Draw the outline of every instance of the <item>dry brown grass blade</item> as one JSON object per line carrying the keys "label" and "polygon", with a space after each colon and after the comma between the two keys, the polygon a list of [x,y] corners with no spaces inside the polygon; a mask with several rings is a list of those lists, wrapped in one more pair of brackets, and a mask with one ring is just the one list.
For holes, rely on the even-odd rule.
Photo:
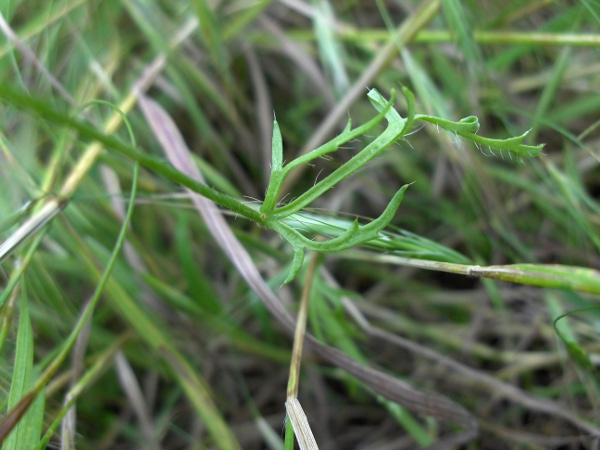
{"label": "dry brown grass blade", "polygon": [[298,394],[300,368],[304,341],[306,334],[306,323],[308,315],[308,305],[311,293],[312,282],[317,265],[318,257],[317,253],[313,253],[308,269],[307,274],[303,289],[300,306],[296,322],[296,327],[294,333],[294,342],[287,394],[288,398],[296,398]]}
{"label": "dry brown grass blade", "polygon": [[142,432],[145,440],[145,448],[152,450],[158,450],[161,448],[159,443],[154,434],[155,427],[141,388],[137,380],[132,367],[122,351],[120,350],[116,353],[115,361],[120,383],[130,402],[140,423]]}
{"label": "dry brown grass blade", "polygon": [[20,400],[18,404],[9,411],[0,421],[0,443],[1,445],[13,429],[14,429],[35,399],[38,393],[34,391],[28,393]]}
{"label": "dry brown grass blade", "polygon": [[[361,381],[372,390],[386,398],[403,406],[412,411],[464,426],[466,431],[444,442],[454,446],[457,442],[466,442],[476,435],[477,425],[476,420],[466,409],[441,395],[422,392],[409,384],[375,369],[363,365],[336,349],[323,344],[308,333],[306,339],[313,351],[330,363],[343,369]],[[190,191],[190,196],[215,240],[274,317],[292,333],[295,328],[295,321],[263,279],[248,253],[235,236],[222,215],[211,201]],[[142,95],[139,99],[139,104],[147,120],[162,146],[167,157],[176,168],[199,181],[205,182],[175,124],[165,111],[154,101]]]}
{"label": "dry brown grass blade", "polygon": [[[368,311],[372,308],[366,304],[358,306],[350,298],[343,298],[344,306],[366,335],[383,340],[442,366],[483,389],[492,395],[508,399],[529,409],[561,418],[582,430],[600,437],[600,428],[571,412],[558,403],[547,400],[537,398],[519,388],[487,374],[469,367],[432,349],[372,325],[363,313]],[[325,273],[325,277],[332,285],[339,287],[328,273]]]}
{"label": "dry brown grass blade", "polygon": [[534,397],[523,390],[495,378],[489,375],[466,366],[429,348],[422,346],[389,332],[369,325],[365,330],[369,335],[382,339],[409,350],[420,356],[437,362],[460,375],[469,379],[483,387],[493,395],[500,396],[511,400],[531,410],[562,418],[580,429],[600,437],[600,428],[575,415],[563,406],[554,402]]}
{"label": "dry brown grass blade", "polygon": [[[91,330],[91,320],[88,320],[83,328],[74,345],[71,360],[71,367],[72,367],[70,384],[71,390],[75,387],[85,366],[84,361],[85,356]],[[61,438],[64,448],[75,449],[76,426],[77,422],[76,406],[74,403],[69,409],[64,418],[61,424]],[[65,407],[71,400],[71,395],[67,395],[64,400]]]}

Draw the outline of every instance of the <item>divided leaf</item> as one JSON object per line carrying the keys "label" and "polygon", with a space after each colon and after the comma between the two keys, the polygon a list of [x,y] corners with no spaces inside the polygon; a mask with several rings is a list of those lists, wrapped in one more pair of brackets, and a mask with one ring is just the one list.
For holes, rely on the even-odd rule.
{"label": "divided leaf", "polygon": [[[544,145],[532,146],[521,144],[528,134],[506,139],[494,139],[482,137],[475,134],[479,129],[479,122],[476,116],[468,116],[456,122],[428,115],[415,114],[415,99],[410,89],[402,88],[407,104],[407,117],[403,118],[393,107],[395,94],[392,90],[390,101],[386,100],[376,89],[371,89],[367,95],[372,105],[378,112],[377,116],[365,124],[353,130],[350,119],[340,135],[325,144],[283,166],[283,148],[280,130],[276,120],[273,127],[271,176],[264,203],[260,208],[261,217],[264,225],[274,230],[292,246],[294,253],[290,271],[284,283],[290,283],[297,275],[303,266],[305,250],[311,250],[317,252],[335,252],[351,248],[381,237],[380,233],[390,222],[398,209],[409,184],[403,186],[394,196],[380,217],[361,227],[356,220],[340,235],[326,241],[316,241],[309,238],[282,220],[291,216],[304,208],[337,184],[359,170],[410,131],[415,120],[420,120],[431,123],[454,134],[470,140],[479,146],[508,151],[518,156],[538,156]],[[277,203],[284,180],[291,170],[314,159],[335,151],[343,144],[365,133],[381,122],[385,118],[388,123],[386,129],[366,147],[324,179],[319,182],[288,204],[277,208]]]}
{"label": "divided leaf", "polygon": [[505,139],[496,139],[479,136],[476,134],[480,126],[477,117],[473,116],[466,117],[457,122],[447,120],[432,116],[418,114],[415,119],[434,124],[438,127],[469,140],[473,141],[480,149],[480,146],[487,147],[493,154],[492,149],[503,151],[507,151],[515,155],[519,158],[525,156],[534,157],[540,154],[545,144],[540,144],[536,146],[521,144],[528,134],[529,130],[519,136]]}

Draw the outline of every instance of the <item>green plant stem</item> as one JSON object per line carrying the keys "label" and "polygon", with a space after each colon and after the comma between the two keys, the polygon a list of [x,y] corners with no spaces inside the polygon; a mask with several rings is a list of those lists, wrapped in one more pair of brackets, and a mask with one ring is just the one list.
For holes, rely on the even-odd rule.
{"label": "green plant stem", "polygon": [[[600,45],[600,34],[554,33],[521,32],[513,31],[490,31],[474,30],[472,37],[477,43],[491,45],[530,45],[596,47]],[[337,38],[343,41],[361,43],[374,41],[379,42],[389,39],[389,31],[380,29],[357,29],[350,27],[339,27],[337,31]],[[455,41],[451,32],[443,30],[420,30],[413,40],[415,43],[430,44],[448,43]],[[289,32],[290,37],[297,41],[312,41],[316,39],[313,31],[299,30],[293,30]]]}
{"label": "green plant stem", "polygon": [[[297,399],[299,387],[299,381],[304,340],[306,332],[306,325],[308,313],[308,305],[311,293],[312,283],[318,260],[318,253],[313,253],[307,274],[301,298],[299,311],[296,321],[296,326],[294,334],[293,346],[287,390],[287,397],[286,401],[293,399]],[[285,441],[286,448],[290,448],[290,441],[293,442],[294,434],[294,430],[291,425],[296,418],[287,417]],[[292,443],[291,448],[294,448]]]}
{"label": "green plant stem", "polygon": [[431,270],[460,274],[467,276],[487,278],[515,283],[548,288],[572,290],[600,295],[600,274],[597,270],[579,267],[560,265],[528,264],[496,265],[486,266],[457,264],[444,262],[416,259],[386,254],[378,254],[355,250],[344,253],[344,258],[384,263],[390,263]]}
{"label": "green plant stem", "polygon": [[0,84],[0,97],[15,105],[32,113],[40,116],[55,123],[75,129],[84,138],[102,143],[106,148],[111,149],[137,162],[143,167],[152,171],[174,182],[189,188],[219,205],[258,223],[263,223],[264,220],[260,213],[241,202],[200,183],[175,169],[174,167],[158,158],[144,153],[137,149],[132,147],[113,137],[106,134],[83,122],[71,117],[65,112],[52,108],[43,102],[17,91],[14,87],[4,84]]}
{"label": "green plant stem", "polygon": [[296,327],[294,337],[294,341],[287,392],[288,399],[297,397],[299,385],[299,378],[301,363],[304,338],[306,331],[306,323],[308,311],[308,305],[311,293],[312,283],[318,260],[318,253],[313,253],[309,266],[301,298],[300,306],[296,323]]}
{"label": "green plant stem", "polygon": [[130,332],[121,335],[110,347],[102,352],[89,370],[84,374],[67,394],[67,400],[56,416],[37,446],[35,450],[44,450],[63,419],[70,409],[77,401],[81,393],[109,367],[110,361],[114,355],[124,344],[131,336]]}

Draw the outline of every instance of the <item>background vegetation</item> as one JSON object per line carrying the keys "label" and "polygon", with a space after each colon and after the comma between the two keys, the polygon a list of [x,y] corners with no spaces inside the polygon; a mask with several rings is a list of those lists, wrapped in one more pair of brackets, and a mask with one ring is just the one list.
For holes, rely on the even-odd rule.
{"label": "background vegetation", "polygon": [[[417,112],[455,120],[475,114],[481,122],[480,135],[506,139],[531,129],[525,144],[545,143],[544,154],[535,158],[479,146],[430,125],[418,127],[358,173],[311,204],[310,215],[296,217],[308,236],[334,235],[359,216],[361,224],[379,216],[400,186],[411,183],[385,237],[363,248],[322,255],[291,284],[283,286],[293,256],[290,247],[275,233],[232,213],[223,227],[231,227],[258,270],[289,312],[296,312],[308,269],[313,277],[307,328],[320,341],[429,395],[431,415],[408,400],[401,407],[377,390],[377,378],[357,379],[308,346],[299,381],[299,398],[320,449],[397,449],[432,445],[462,448],[596,448],[600,434],[597,373],[600,327],[597,272],[561,272],[563,291],[491,280],[417,268],[404,258],[483,266],[525,263],[600,268],[598,121],[600,106],[600,5],[595,1],[299,1],[149,1],[16,0],[0,2],[0,197],[1,238],[7,238],[45,203],[61,213],[1,263],[0,398],[7,417],[0,425],[5,448],[120,449],[283,448],[286,389],[292,346],[288,324],[274,318],[240,264],[244,255],[228,252],[189,198],[175,172],[145,165],[135,183],[134,161],[115,150],[135,147],[169,165],[164,142],[182,135],[209,186],[251,205],[263,200],[270,172],[273,113],[282,129],[284,159],[289,162],[340,133],[349,115],[357,127],[376,115],[367,98],[367,87],[375,87],[385,96],[405,85],[415,93]],[[383,123],[331,155],[296,170],[283,186],[290,202],[349,159],[384,130]],[[74,118],[105,138],[102,145],[68,121]],[[94,99],[116,105],[126,114],[135,143],[113,108]],[[19,421],[14,411],[26,403],[29,411]],[[538,272],[529,284],[549,285]],[[398,99],[395,107],[405,116],[407,105]]]}

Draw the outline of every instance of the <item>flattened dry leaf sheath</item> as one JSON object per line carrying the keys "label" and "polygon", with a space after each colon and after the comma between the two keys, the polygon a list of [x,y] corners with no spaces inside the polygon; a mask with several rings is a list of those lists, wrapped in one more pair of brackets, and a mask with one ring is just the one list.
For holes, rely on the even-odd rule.
{"label": "flattened dry leaf sheath", "polygon": [[302,450],[318,450],[318,446],[313,435],[306,416],[297,398],[289,398],[285,404],[287,416],[290,421],[291,421],[295,436],[299,445]]}
{"label": "flattened dry leaf sheath", "polygon": [[0,263],[2,262],[19,247],[41,229],[61,211],[67,204],[67,199],[52,198],[33,216],[27,220],[10,236],[0,245]]}

